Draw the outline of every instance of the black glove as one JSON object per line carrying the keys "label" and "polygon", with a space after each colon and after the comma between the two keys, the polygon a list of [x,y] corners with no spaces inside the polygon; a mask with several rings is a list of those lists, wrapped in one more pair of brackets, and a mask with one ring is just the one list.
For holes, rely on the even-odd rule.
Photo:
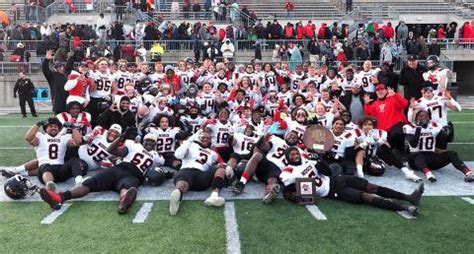
{"label": "black glove", "polygon": [[41,120],[36,123],[37,126],[40,127],[47,125],[48,121],[49,120],[44,119],[46,120]]}
{"label": "black glove", "polygon": [[73,124],[69,122],[65,122],[63,125],[63,128],[69,129],[73,129],[74,127],[74,125]]}
{"label": "black glove", "polygon": [[167,180],[168,180],[173,178],[175,174],[175,173],[170,171],[166,171],[165,173],[164,171],[165,177]]}

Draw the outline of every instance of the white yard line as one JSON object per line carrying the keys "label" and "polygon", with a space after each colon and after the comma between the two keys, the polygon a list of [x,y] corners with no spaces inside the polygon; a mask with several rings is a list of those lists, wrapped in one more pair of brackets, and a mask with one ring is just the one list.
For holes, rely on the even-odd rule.
{"label": "white yard line", "polygon": [[235,207],[234,202],[226,202],[225,205],[224,212],[225,226],[226,230],[227,248],[227,254],[240,254],[241,252],[240,238],[238,228],[238,226],[235,213]]}
{"label": "white yard line", "polygon": [[327,220],[327,218],[316,205],[307,205],[306,207],[307,209],[316,220]]}
{"label": "white yard line", "polygon": [[408,213],[409,212],[403,211],[398,211],[397,213],[401,216],[405,218],[406,219],[414,219],[417,218],[413,216]]}
{"label": "white yard line", "polygon": [[11,126],[5,125],[7,126],[0,126],[0,128],[29,128],[32,126],[22,126],[24,125],[20,126]]}
{"label": "white yard line", "polygon": [[474,199],[473,199],[469,197],[464,197],[460,198],[467,202],[471,204],[474,204]]}
{"label": "white yard line", "polygon": [[65,204],[63,204],[60,210],[56,210],[52,212],[46,217],[41,221],[41,224],[47,224],[47,225],[51,224],[60,216],[73,204],[67,203]]}
{"label": "white yard line", "polygon": [[132,222],[135,223],[144,223],[148,216],[151,211],[152,207],[153,207],[153,203],[145,202],[137,213],[135,217]]}

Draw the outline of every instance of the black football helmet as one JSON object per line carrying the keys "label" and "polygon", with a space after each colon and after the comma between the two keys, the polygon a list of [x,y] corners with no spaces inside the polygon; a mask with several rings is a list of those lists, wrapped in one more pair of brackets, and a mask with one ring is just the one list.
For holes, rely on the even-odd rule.
{"label": "black football helmet", "polygon": [[145,176],[146,183],[151,186],[161,186],[166,179],[166,175],[162,168],[157,167],[155,168],[150,168],[146,171]]}
{"label": "black football helmet", "polygon": [[31,196],[38,192],[40,188],[34,184],[28,179],[20,175],[15,175],[7,180],[4,185],[4,190],[7,196],[15,200],[24,199],[29,196]]}
{"label": "black football helmet", "polygon": [[373,156],[365,160],[364,166],[364,170],[368,175],[375,176],[379,176],[383,174],[385,170],[386,166],[385,163],[376,156]]}
{"label": "black football helmet", "polygon": [[435,55],[431,55],[427,57],[426,62],[426,67],[431,70],[432,70],[436,69],[439,65],[439,57]]}

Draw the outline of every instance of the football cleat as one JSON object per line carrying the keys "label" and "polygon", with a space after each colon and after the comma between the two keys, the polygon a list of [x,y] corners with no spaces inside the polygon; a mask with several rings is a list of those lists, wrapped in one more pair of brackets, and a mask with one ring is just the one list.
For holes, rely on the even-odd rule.
{"label": "football cleat", "polygon": [[464,180],[466,182],[473,182],[474,180],[474,173],[470,172],[471,173],[466,174]]}
{"label": "football cleat", "polygon": [[49,204],[51,208],[55,210],[59,210],[61,208],[62,204],[62,199],[60,194],[56,193],[45,188],[41,188],[39,192],[42,199],[44,201]]}
{"label": "football cleat", "polygon": [[118,209],[118,213],[122,215],[127,213],[128,209],[131,207],[135,200],[137,196],[137,189],[134,187],[132,187],[125,191],[120,194],[120,198],[119,203],[117,209]]}
{"label": "football cleat", "polygon": [[205,205],[209,206],[213,206],[218,207],[223,206],[225,202],[225,199],[223,197],[215,196],[210,196],[204,201]]}
{"label": "football cleat", "polygon": [[420,202],[421,197],[424,192],[424,184],[422,183],[420,183],[417,187],[412,193],[413,194],[409,195],[407,201],[408,201],[414,205],[418,206]]}
{"label": "football cleat", "polygon": [[414,217],[417,217],[419,213],[419,210],[417,206],[408,206],[403,209],[409,214]]}
{"label": "football cleat", "polygon": [[17,173],[13,171],[6,169],[0,169],[0,174],[5,177],[8,178],[10,178],[16,175]]}
{"label": "football cleat", "polygon": [[170,195],[170,204],[169,211],[172,216],[176,215],[179,209],[181,197],[181,191],[178,189],[176,189],[172,191]]}
{"label": "football cleat", "polygon": [[431,173],[433,172],[429,172],[425,173],[425,175],[428,181],[432,182],[432,183],[437,181],[436,177]]}
{"label": "football cleat", "polygon": [[242,193],[245,187],[245,184],[239,181],[235,183],[232,189],[232,192],[236,195],[238,195]]}
{"label": "football cleat", "polygon": [[273,184],[270,191],[264,196],[263,200],[262,200],[264,204],[269,204],[273,202],[278,196],[280,192],[280,185],[278,184]]}
{"label": "football cleat", "polygon": [[413,171],[409,171],[411,172],[405,173],[405,178],[408,180],[415,182],[415,183],[422,182],[422,179],[416,175]]}

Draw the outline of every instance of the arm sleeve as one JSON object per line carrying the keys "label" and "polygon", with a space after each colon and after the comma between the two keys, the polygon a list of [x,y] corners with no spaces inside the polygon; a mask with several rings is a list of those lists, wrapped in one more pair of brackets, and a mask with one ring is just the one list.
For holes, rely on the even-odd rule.
{"label": "arm sleeve", "polygon": [[364,104],[364,111],[367,115],[374,116],[375,116],[375,113],[373,109],[373,103],[372,105],[370,104]]}
{"label": "arm sleeve", "polygon": [[42,71],[48,81],[50,81],[52,76],[52,71],[51,71],[49,66],[50,60],[48,59],[44,59],[42,66]]}
{"label": "arm sleeve", "polygon": [[416,130],[414,134],[406,134],[406,136],[405,137],[411,147],[416,147],[418,144],[420,136],[421,130],[421,128],[416,128]]}
{"label": "arm sleeve", "polygon": [[187,140],[186,140],[176,149],[175,153],[175,157],[182,160],[186,155],[190,145],[191,145],[191,141]]}

